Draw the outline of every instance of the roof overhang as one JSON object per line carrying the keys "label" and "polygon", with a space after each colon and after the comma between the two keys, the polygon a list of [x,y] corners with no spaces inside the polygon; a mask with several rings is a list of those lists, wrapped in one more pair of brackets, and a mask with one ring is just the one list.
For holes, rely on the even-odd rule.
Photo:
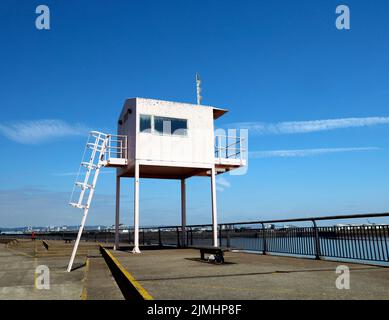
{"label": "roof overhang", "polygon": [[225,109],[215,108],[213,108],[213,118],[216,119],[217,119],[229,111]]}

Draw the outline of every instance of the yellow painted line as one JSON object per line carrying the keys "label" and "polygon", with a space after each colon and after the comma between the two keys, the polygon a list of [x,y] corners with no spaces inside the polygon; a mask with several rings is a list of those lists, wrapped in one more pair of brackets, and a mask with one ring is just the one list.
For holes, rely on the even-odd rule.
{"label": "yellow painted line", "polygon": [[81,300],[87,300],[87,291],[86,284],[88,276],[89,268],[90,261],[88,257],[86,261],[85,272],[83,288],[81,295]]}
{"label": "yellow painted line", "polygon": [[152,296],[141,286],[139,282],[135,280],[135,279],[120,263],[111,253],[102,246],[100,245],[101,247],[106,253],[109,257],[130,282],[141,295],[142,296],[144,300],[154,300]]}

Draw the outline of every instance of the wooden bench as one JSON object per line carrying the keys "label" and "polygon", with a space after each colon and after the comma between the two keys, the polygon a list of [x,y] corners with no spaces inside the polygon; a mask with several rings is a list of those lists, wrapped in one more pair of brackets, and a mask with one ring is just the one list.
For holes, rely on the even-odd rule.
{"label": "wooden bench", "polygon": [[200,254],[201,260],[206,260],[205,258],[205,254],[211,254],[215,256],[215,262],[218,263],[224,263],[224,252],[225,250],[221,248],[215,247],[199,247],[201,248],[196,248],[200,250]]}

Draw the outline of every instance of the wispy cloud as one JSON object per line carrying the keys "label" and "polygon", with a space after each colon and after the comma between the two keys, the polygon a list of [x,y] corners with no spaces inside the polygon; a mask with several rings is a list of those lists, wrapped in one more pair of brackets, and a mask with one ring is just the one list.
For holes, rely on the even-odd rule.
{"label": "wispy cloud", "polygon": [[221,176],[216,178],[216,186],[217,190],[221,192],[225,190],[227,188],[231,187],[231,183],[225,178]]}
{"label": "wispy cloud", "polygon": [[326,131],[340,129],[362,127],[366,127],[385,124],[389,124],[389,117],[368,117],[364,118],[349,118],[331,119],[323,120],[301,121],[284,122],[274,123],[252,122],[245,122],[235,123],[228,126],[232,128],[235,127],[249,129],[251,134],[265,135],[288,134],[308,133],[313,132]]}
{"label": "wispy cloud", "polygon": [[326,154],[339,153],[354,152],[373,151],[380,150],[380,148],[374,147],[356,147],[352,148],[328,148],[308,149],[286,150],[277,150],[257,151],[249,152],[249,158],[264,158],[279,157],[283,158],[292,157],[304,157],[321,155]]}
{"label": "wispy cloud", "polygon": [[85,135],[89,130],[87,127],[81,124],[70,124],[64,121],[55,119],[43,119],[45,120],[27,121],[21,121],[9,124],[0,124],[0,133],[9,139],[15,142],[25,144],[36,144],[57,138],[72,136],[76,136]]}
{"label": "wispy cloud", "polygon": [[[68,176],[75,177],[79,176],[81,177],[85,176],[86,173],[84,172],[77,172],[73,171],[75,172],[63,172],[55,173],[51,174],[54,176],[63,177],[70,177]],[[116,171],[112,169],[113,170],[108,170],[100,171],[99,175],[100,174],[115,174],[116,172]]]}

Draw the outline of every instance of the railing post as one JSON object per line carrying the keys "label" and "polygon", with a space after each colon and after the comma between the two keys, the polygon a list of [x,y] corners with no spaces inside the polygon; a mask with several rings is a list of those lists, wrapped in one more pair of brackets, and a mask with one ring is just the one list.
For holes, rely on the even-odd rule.
{"label": "railing post", "polygon": [[161,231],[161,228],[158,228],[158,238],[159,246],[162,247]]}
{"label": "railing post", "polygon": [[177,239],[177,246],[178,248],[181,247],[180,242],[179,227],[176,227]]}
{"label": "railing post", "polygon": [[219,247],[223,246],[222,245],[222,225],[219,225]]}
{"label": "railing post", "polygon": [[262,230],[263,236],[262,234],[263,244],[263,255],[266,255],[267,249],[266,231],[266,229],[264,223],[260,223],[262,224]]}
{"label": "railing post", "polygon": [[315,237],[315,258],[316,260],[320,260],[321,258],[320,259],[321,254],[320,241],[318,228],[315,220],[312,220],[313,224],[314,233]]}
{"label": "railing post", "polygon": [[111,141],[112,143],[111,138],[111,137],[112,136],[108,135],[108,159],[112,158],[111,157]]}
{"label": "railing post", "polygon": [[226,239],[227,237],[226,242],[227,242],[226,244],[227,248],[230,248],[230,237],[229,228],[227,228],[226,231]]}
{"label": "railing post", "polygon": [[[240,160],[243,160],[243,155],[242,142],[243,140],[241,136],[240,135],[239,140],[239,156]],[[239,134],[241,135],[241,133]]]}
{"label": "railing post", "polygon": [[142,236],[143,240],[142,242],[144,246],[145,244],[145,231],[143,228],[142,232]]}
{"label": "railing post", "polygon": [[227,134],[226,139],[226,145],[225,149],[226,153],[226,157],[228,160],[229,156],[229,146],[230,148],[229,143],[229,137]]}
{"label": "railing post", "polygon": [[191,246],[193,246],[193,230],[191,226],[190,230],[191,238]]}
{"label": "railing post", "polygon": [[216,138],[218,138],[218,156],[219,160],[221,159],[222,155],[221,156],[222,146],[222,137],[220,135]]}

